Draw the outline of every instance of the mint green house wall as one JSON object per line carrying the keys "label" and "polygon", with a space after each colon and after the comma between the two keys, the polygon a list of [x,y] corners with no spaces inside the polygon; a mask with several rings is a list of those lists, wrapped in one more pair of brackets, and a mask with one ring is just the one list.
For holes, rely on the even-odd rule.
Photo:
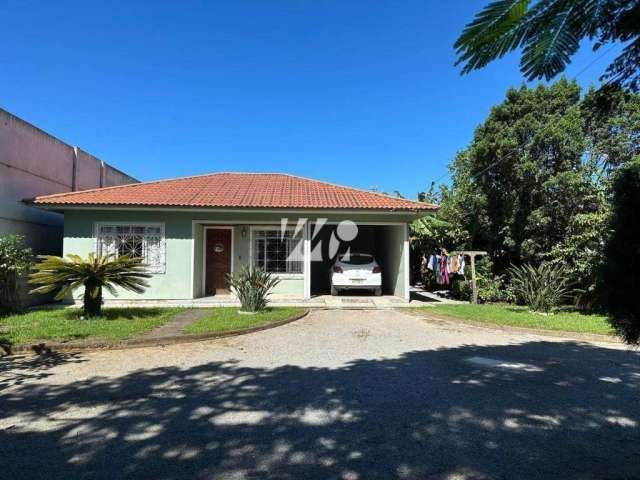
{"label": "mint green house wall", "polygon": [[[96,250],[95,225],[100,222],[127,223],[163,223],[165,231],[165,273],[154,274],[149,281],[150,287],[141,295],[124,291],[119,292],[118,299],[184,299],[197,298],[203,296],[203,246],[205,226],[233,226],[233,267],[236,271],[241,265],[250,265],[250,227],[259,225],[280,226],[283,217],[288,219],[288,225],[295,226],[299,218],[308,218],[311,223],[322,217],[331,222],[349,220],[364,224],[386,225],[380,229],[385,249],[389,249],[387,262],[393,273],[391,289],[395,295],[408,299],[408,244],[406,240],[406,223],[414,219],[412,215],[393,213],[364,214],[315,212],[296,213],[292,212],[232,211],[207,211],[187,210],[181,211],[122,209],[69,209],[64,211],[64,254],[72,253],[84,256]],[[305,296],[305,278],[302,274],[296,278],[283,278],[274,293],[301,298]],[[83,292],[75,292],[76,297]],[[110,298],[105,291],[105,299]],[[246,229],[246,235],[241,234]]]}

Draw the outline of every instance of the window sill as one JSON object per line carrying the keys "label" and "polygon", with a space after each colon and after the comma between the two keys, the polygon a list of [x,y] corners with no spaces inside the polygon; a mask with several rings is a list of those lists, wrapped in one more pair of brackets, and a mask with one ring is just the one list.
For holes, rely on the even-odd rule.
{"label": "window sill", "polygon": [[273,276],[282,279],[304,279],[304,274],[294,274],[276,273],[272,273]]}

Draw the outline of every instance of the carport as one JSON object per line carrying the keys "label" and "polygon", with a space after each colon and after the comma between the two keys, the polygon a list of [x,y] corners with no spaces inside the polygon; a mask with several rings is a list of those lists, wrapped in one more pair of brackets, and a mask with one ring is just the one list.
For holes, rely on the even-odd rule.
{"label": "carport", "polygon": [[311,297],[315,297],[330,294],[330,270],[338,255],[348,252],[372,254],[379,264],[382,270],[382,287],[383,295],[389,295],[401,298],[405,300],[409,300],[409,250],[406,223],[373,223],[351,222],[356,228],[344,228],[344,223],[332,222],[314,223],[310,224],[311,238],[310,291]]}

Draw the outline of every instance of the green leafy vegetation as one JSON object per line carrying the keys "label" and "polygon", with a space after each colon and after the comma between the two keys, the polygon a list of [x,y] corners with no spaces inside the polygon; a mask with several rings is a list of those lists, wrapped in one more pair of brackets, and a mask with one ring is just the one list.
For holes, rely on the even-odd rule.
{"label": "green leafy vegetation", "polygon": [[638,217],[640,212],[640,158],[624,166],[616,175],[613,190],[613,206],[610,227],[612,234],[608,240],[605,251],[607,261],[604,266],[600,287],[605,306],[612,316],[612,323],[617,332],[629,343],[636,344],[640,343],[640,301],[638,297],[638,290],[640,286],[640,222]]}
{"label": "green leafy vegetation", "polygon": [[40,262],[33,267],[34,271],[30,276],[30,283],[39,287],[33,289],[30,293],[47,293],[56,292],[55,299],[60,300],[71,294],[75,289],[84,288],[83,301],[83,312],[86,317],[101,316],[103,288],[113,295],[117,295],[116,286],[137,293],[142,293],[148,286],[146,279],[152,276],[146,271],[146,267],[139,259],[126,256],[116,257],[112,255],[99,256],[91,252],[85,260],[77,255],[69,254],[67,259],[55,256],[42,256]]}
{"label": "green leafy vegetation", "polygon": [[[617,173],[640,159],[640,96],[612,86],[583,93],[577,83],[563,79],[553,84],[509,89],[504,101],[493,107],[488,117],[476,130],[471,144],[456,156],[450,166],[451,182],[437,187],[433,184],[419,199],[442,205],[436,216],[415,222],[411,228],[413,256],[418,259],[444,248],[449,251],[480,250],[490,252],[487,265],[478,264],[478,281],[481,301],[515,300],[514,288],[518,280],[508,268],[529,264],[535,269],[544,264],[557,276],[561,276],[571,288],[563,303],[598,312],[616,305],[625,310],[623,322],[633,322],[632,309],[636,307],[632,287],[623,287],[616,303],[603,299],[600,274],[609,270],[609,262],[624,263],[626,258],[635,258],[633,238],[638,238],[633,220],[639,208],[631,200],[625,213],[611,219],[615,196],[614,183]],[[608,285],[619,285],[612,278],[629,285],[638,285],[637,268],[630,259],[626,269],[610,271]],[[465,279],[456,276],[451,289],[458,298],[468,299],[470,290],[468,268]],[[618,260],[614,260],[614,249],[605,247],[611,235],[627,239],[617,242]],[[433,286],[433,279],[428,272],[419,272],[427,286]],[[633,182],[629,182],[627,192],[638,192]],[[521,294],[519,300],[538,308],[531,299],[525,300]]]}
{"label": "green leafy vegetation", "polygon": [[[506,287],[506,275],[495,275],[492,270],[493,266],[492,261],[487,256],[479,258],[476,262],[476,283],[478,291],[478,303],[504,302],[513,301],[514,297],[512,291]],[[472,297],[471,271],[469,263],[465,267],[465,278],[458,278],[453,281],[452,286],[452,291],[457,299],[471,301]]]}
{"label": "green leafy vegetation", "polygon": [[561,304],[568,294],[569,290],[567,286],[568,280],[564,267],[557,268],[548,263],[543,262],[537,268],[529,264],[511,267],[508,272],[511,276],[511,288],[517,300],[522,304],[526,305],[533,310],[541,312],[548,313]]}
{"label": "green leafy vegetation", "polygon": [[44,309],[0,318],[0,344],[20,344],[42,340],[53,341],[63,341],[89,339],[103,339],[116,340],[128,338],[151,330],[166,323],[183,310],[179,308],[103,308],[101,317],[83,318],[81,310],[66,308]]}
{"label": "green leafy vegetation", "polygon": [[606,44],[627,44],[623,50],[608,67],[603,77],[610,83],[623,85],[633,90],[640,89],[640,7],[637,1],[603,0],[494,0],[478,13],[466,27],[454,45],[458,55],[457,64],[463,63],[463,74],[478,69],[514,50],[521,51],[520,70],[530,80],[545,78],[549,80],[564,70],[584,39],[595,40],[593,48],[597,50]]}
{"label": "green leafy vegetation", "polygon": [[303,313],[304,310],[300,308],[280,307],[267,308],[255,313],[247,314],[239,313],[236,307],[213,308],[209,314],[196,320],[185,329],[186,333],[194,334],[209,333],[220,333],[244,329],[281,321],[292,318]]}
{"label": "green leafy vegetation", "polygon": [[0,238],[0,316],[21,310],[22,306],[22,301],[19,294],[19,280],[22,275],[29,271],[32,265],[33,255],[31,249],[25,246],[24,237],[20,235],[8,235]]}
{"label": "green leafy vegetation", "polygon": [[605,315],[583,313],[575,311],[554,313],[549,315],[531,312],[527,307],[501,304],[483,305],[457,304],[445,304],[418,308],[424,313],[468,321],[499,325],[503,325],[548,330],[609,335],[614,333]]}
{"label": "green leafy vegetation", "polygon": [[279,278],[258,268],[251,268],[248,266],[243,266],[238,272],[228,276],[229,285],[237,295],[243,310],[249,312],[257,312],[265,309],[268,303],[268,296],[271,291],[279,282]]}

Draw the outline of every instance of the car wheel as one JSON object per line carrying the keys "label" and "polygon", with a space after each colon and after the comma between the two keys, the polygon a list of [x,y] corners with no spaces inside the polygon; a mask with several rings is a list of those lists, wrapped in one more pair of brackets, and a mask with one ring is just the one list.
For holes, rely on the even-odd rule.
{"label": "car wheel", "polygon": [[339,292],[338,291],[334,286],[331,286],[331,295],[333,296],[337,296]]}
{"label": "car wheel", "polygon": [[376,296],[380,296],[382,295],[382,291],[381,287],[379,287],[374,290],[374,295]]}

